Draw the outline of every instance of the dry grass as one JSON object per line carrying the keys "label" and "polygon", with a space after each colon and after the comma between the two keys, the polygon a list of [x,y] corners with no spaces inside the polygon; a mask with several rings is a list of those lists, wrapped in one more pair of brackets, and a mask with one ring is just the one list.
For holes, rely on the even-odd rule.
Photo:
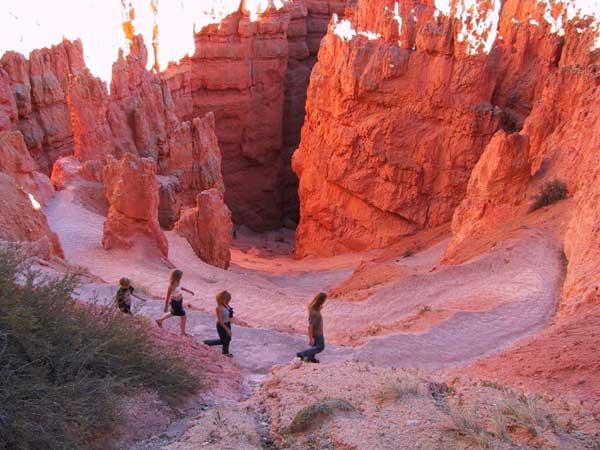
{"label": "dry grass", "polygon": [[[520,428],[525,430],[533,437],[538,436],[546,427],[549,423],[549,415],[540,405],[539,398],[521,395],[517,398],[508,395],[498,409],[499,414],[505,418],[504,423],[507,431]],[[500,434],[505,434],[504,430],[499,430]]]}
{"label": "dry grass", "polygon": [[337,399],[323,399],[310,404],[299,411],[285,431],[288,433],[297,433],[305,431],[314,426],[317,421],[334,414],[338,411],[353,412],[357,410],[349,402],[343,399],[335,398]]}
{"label": "dry grass", "polygon": [[493,441],[493,437],[485,428],[481,421],[476,418],[477,413],[461,409],[459,410],[454,410],[449,412],[449,416],[452,422],[444,429],[453,434],[458,438],[472,445],[477,446],[474,448],[482,448],[487,449],[492,447]]}
{"label": "dry grass", "polygon": [[378,405],[388,402],[393,402],[412,397],[421,397],[419,380],[408,378],[399,378],[395,380],[391,379],[386,380],[380,387],[376,395],[375,400]]}

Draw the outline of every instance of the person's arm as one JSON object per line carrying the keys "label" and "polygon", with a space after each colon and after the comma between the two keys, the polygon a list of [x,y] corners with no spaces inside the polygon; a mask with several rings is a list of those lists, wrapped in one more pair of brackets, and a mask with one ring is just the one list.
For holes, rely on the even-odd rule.
{"label": "person's arm", "polygon": [[144,298],[139,296],[139,295],[132,293],[131,294],[132,296],[140,300],[141,301],[145,302],[148,301]]}
{"label": "person's arm", "polygon": [[168,310],[169,302],[172,292],[172,288],[173,287],[169,286],[165,300],[164,312],[166,313]]}
{"label": "person's arm", "polygon": [[195,294],[194,292],[183,287],[181,287],[181,290],[186,292],[194,296]]}
{"label": "person's arm", "polygon": [[232,333],[230,328],[226,325],[223,319],[223,314],[221,308],[217,307],[216,309],[216,313],[219,324],[225,329],[229,337],[230,336],[231,338]]}

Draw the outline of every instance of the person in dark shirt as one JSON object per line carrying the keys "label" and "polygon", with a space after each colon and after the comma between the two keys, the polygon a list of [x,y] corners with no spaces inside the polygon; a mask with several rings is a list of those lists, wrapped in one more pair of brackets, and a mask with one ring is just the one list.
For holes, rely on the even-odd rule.
{"label": "person in dark shirt", "polygon": [[131,297],[133,296],[137,298],[142,301],[146,300],[134,294],[134,288],[127,277],[124,277],[119,280],[120,289],[117,292],[115,300],[116,305],[123,313],[132,315],[131,308]]}
{"label": "person in dark shirt", "polygon": [[315,357],[315,355],[323,351],[325,347],[323,328],[323,319],[321,313],[321,309],[327,298],[326,294],[321,292],[314,297],[308,307],[308,326],[309,348],[301,352],[297,353],[297,357],[304,361],[315,363],[320,362]]}

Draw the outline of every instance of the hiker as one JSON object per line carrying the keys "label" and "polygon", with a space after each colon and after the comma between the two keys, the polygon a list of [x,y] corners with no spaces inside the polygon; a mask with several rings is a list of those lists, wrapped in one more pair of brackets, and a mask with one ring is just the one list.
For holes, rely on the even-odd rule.
{"label": "hiker", "polygon": [[321,292],[316,295],[308,306],[308,326],[309,348],[296,354],[297,357],[304,361],[315,363],[320,363],[315,357],[315,355],[323,351],[325,347],[324,335],[323,334],[323,321],[321,313],[321,309],[327,298],[326,294]]}
{"label": "hiker", "polygon": [[180,285],[183,274],[182,270],[176,269],[171,272],[169,285],[165,300],[164,315],[155,321],[160,328],[163,322],[167,319],[173,316],[180,317],[180,334],[183,336],[190,336],[186,334],[186,313],[183,307],[183,296],[182,291],[195,295],[193,292],[181,286]]}
{"label": "hiker", "polygon": [[134,288],[127,277],[122,277],[119,281],[120,288],[118,290],[115,299],[115,303],[120,311],[126,314],[132,315],[131,306],[131,296],[132,296],[144,302],[146,301],[144,298],[140,297],[134,293]]}
{"label": "hiker", "polygon": [[229,351],[229,347],[232,337],[231,320],[233,316],[233,309],[229,304],[231,300],[231,294],[227,291],[220,291],[216,296],[216,313],[217,321],[216,326],[219,339],[209,340],[202,341],[207,345],[212,346],[222,345],[222,351],[223,355],[230,357],[234,356]]}

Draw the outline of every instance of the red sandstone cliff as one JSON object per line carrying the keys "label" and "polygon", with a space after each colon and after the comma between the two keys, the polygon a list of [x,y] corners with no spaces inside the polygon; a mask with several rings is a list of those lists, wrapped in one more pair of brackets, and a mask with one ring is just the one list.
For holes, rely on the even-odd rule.
{"label": "red sandstone cliff", "polygon": [[[454,19],[459,1],[452,5],[451,18],[435,11],[434,2],[403,2],[398,11],[394,10],[395,2],[382,0],[373,2],[359,0],[349,14],[355,35],[348,40],[341,24],[333,23],[322,45],[308,91],[307,114],[300,146],[294,157],[294,168],[300,179],[301,220],[297,235],[296,255],[318,254],[328,255],[383,246],[400,236],[449,221],[465,195],[472,171],[495,132],[502,129],[509,133],[521,128],[544,91],[544,81],[552,79],[563,65],[575,60],[591,48],[590,33],[569,32],[565,37],[554,33],[544,18],[544,6],[534,2],[506,1],[500,5],[497,36],[487,53],[482,51],[489,31],[478,35],[478,44],[472,44],[463,34],[474,29],[474,22]],[[492,17],[491,4],[479,3],[481,17]],[[498,176],[507,168],[497,167],[490,172]]]}
{"label": "red sandstone cliff", "polygon": [[161,76],[168,84],[179,120],[188,120],[193,116],[213,111],[216,119],[216,130],[223,156],[223,172],[226,189],[225,199],[232,211],[235,222],[248,225],[259,231],[280,226],[284,218],[297,219],[297,180],[290,168],[291,155],[299,143],[299,134],[304,118],[304,105],[310,72],[316,60],[316,54],[332,13],[342,14],[347,2],[343,0],[294,0],[278,10],[269,9],[254,22],[240,10],[225,19],[222,24],[207,26],[195,35],[196,50],[193,56],[169,67]]}
{"label": "red sandstone cliff", "polygon": [[46,48],[32,51],[28,60],[21,54],[14,52],[8,52],[1,57],[0,64],[8,73],[18,109],[18,128],[23,134],[27,147],[43,173],[49,175],[54,162],[58,157],[73,153],[73,135],[67,98],[68,76],[77,74],[84,68],[82,44],[79,40],[72,42],[65,39],[61,44]]}

